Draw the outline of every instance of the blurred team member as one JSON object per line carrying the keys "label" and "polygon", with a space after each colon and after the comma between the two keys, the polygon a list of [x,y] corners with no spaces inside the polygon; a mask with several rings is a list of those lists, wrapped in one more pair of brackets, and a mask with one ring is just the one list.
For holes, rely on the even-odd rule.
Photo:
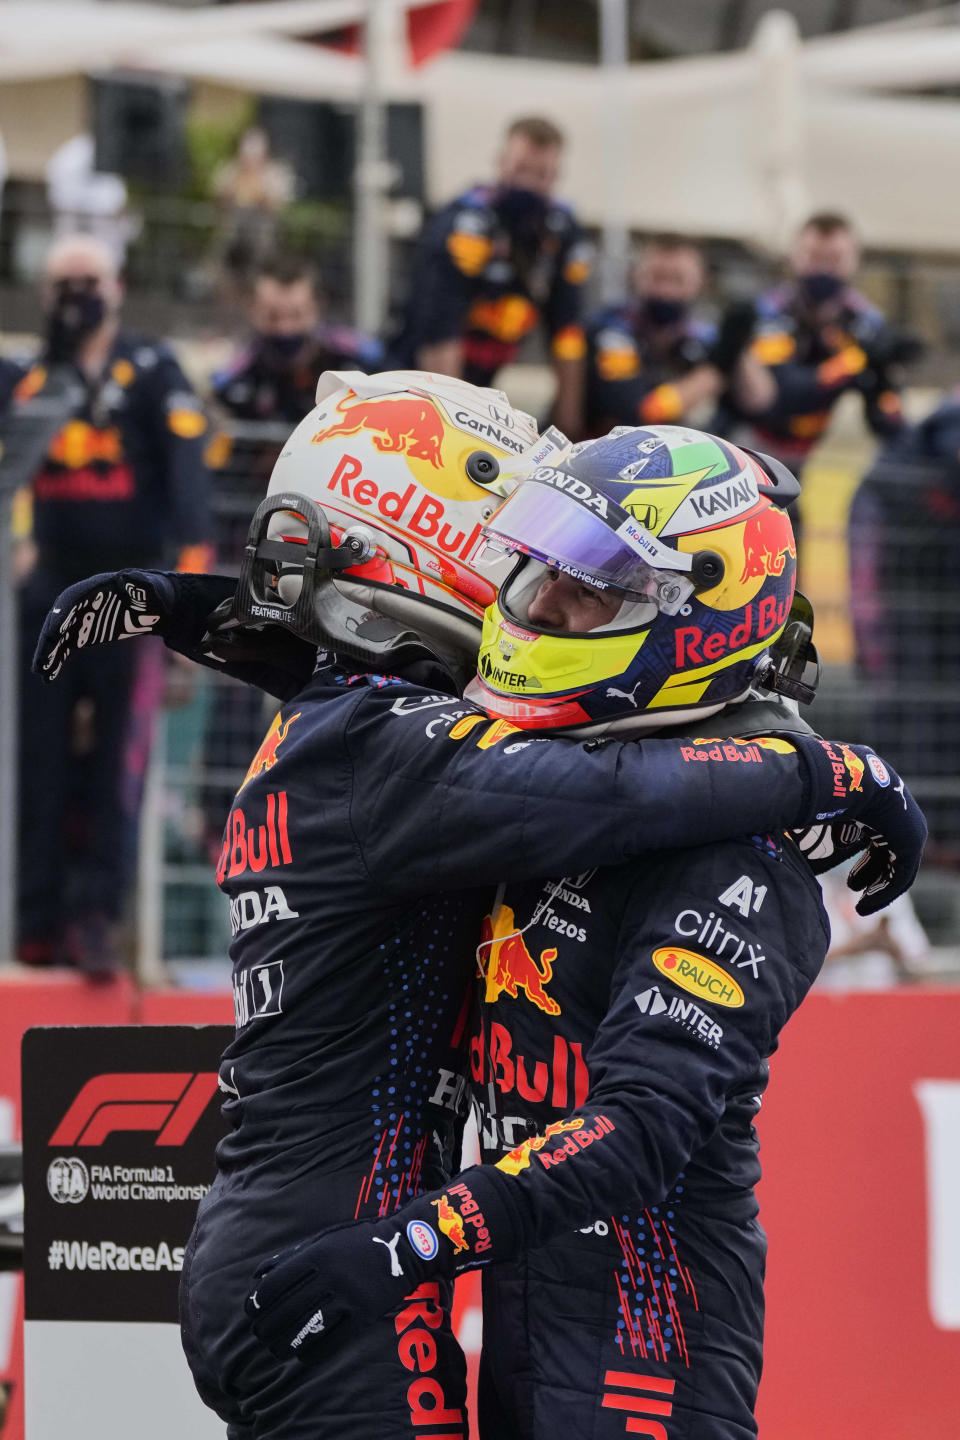
{"label": "blurred team member", "polygon": [[219,167],[213,177],[212,186],[214,197],[221,209],[223,227],[219,242],[225,271],[240,287],[247,282],[251,272],[276,246],[282,212],[294,198],[297,186],[296,176],[287,164],[272,155],[269,136],[262,127],[255,125],[247,128],[240,137],[233,158]]}
{"label": "blurred team member", "polygon": [[854,495],[849,520],[852,615],[858,675],[863,685],[864,727],[874,742],[887,746],[893,761],[927,784],[931,861],[960,870],[960,800],[952,786],[959,740],[954,688],[960,669],[960,648],[956,620],[960,599],[960,390],[958,386],[920,423],[905,427],[881,452]]}
{"label": "blurred team member", "polygon": [[[280,256],[257,267],[249,306],[250,338],[226,368],[211,379],[212,394],[234,419],[278,425],[278,433],[236,435],[214,447],[234,500],[247,495],[251,511],[260,501],[288,430],[314,408],[318,378],[324,370],[368,371],[377,369],[383,357],[380,342],[346,327],[325,324],[326,305],[316,270],[308,261]],[[222,686],[215,693],[209,719],[211,739],[218,753],[218,774],[230,775],[243,769],[263,731],[262,696],[247,687]],[[236,787],[215,778],[204,786],[200,802],[211,844],[216,846]],[[221,561],[239,568],[247,531],[245,507],[239,529],[236,516],[225,517],[219,547]]]}
{"label": "blurred team member", "polygon": [[813,215],[799,231],[789,262],[790,279],[763,297],[758,305],[759,327],[752,354],[771,369],[776,389],[771,408],[753,419],[757,442],[798,469],[827,427],[834,404],[850,389],[863,395],[866,421],[877,436],[892,437],[903,423],[900,393],[903,363],[916,356],[917,342],[893,330],[878,311],[852,285],[860,263],[860,245],[851,223],[841,215],[827,212]]}
{"label": "blurred team member", "polygon": [[520,341],[542,323],[549,335],[557,382],[553,421],[569,434],[581,427],[585,340],[582,325],[582,288],[589,272],[588,250],[571,209],[554,197],[564,144],[562,132],[548,119],[529,117],[511,124],[499,160],[498,178],[493,184],[477,185],[455,199],[429,222],[420,241],[403,328],[395,354],[396,364],[456,376],[483,386],[491,384],[500,368],[514,357]]}
{"label": "blurred team member", "polygon": [[[71,963],[92,972],[114,970],[118,957],[118,925],[130,874],[135,820],[123,799],[124,751],[136,668],[135,651],[123,644],[82,656],[67,687],[45,692],[28,670],[38,628],[57,593],[80,576],[138,559],[145,566],[173,557],[181,570],[202,570],[209,565],[208,483],[202,452],[206,418],[177,361],[165,346],[143,340],[119,328],[123,289],[111,251],[93,236],[75,235],[55,243],[46,260],[43,287],[46,335],[41,357],[22,377],[12,395],[13,412],[22,421],[43,409],[51,381],[68,377],[75,394],[70,416],[54,435],[30,483],[35,563],[21,590],[19,958],[30,963]],[[107,634],[119,626],[117,607],[107,606],[94,619],[90,629]],[[77,756],[77,704],[85,700],[84,751]]]}
{"label": "blurred team member", "polygon": [[749,352],[757,318],[753,305],[734,305],[725,315],[718,330],[695,317],[694,307],[704,291],[705,269],[700,247],[684,237],[664,235],[650,240],[642,249],[633,267],[633,295],[622,304],[600,312],[588,325],[587,399],[586,414],[587,433],[593,437],[606,433],[612,425],[683,423],[696,408],[714,403],[727,393],[740,413],[755,414],[771,407],[776,391],[765,367]]}
{"label": "blurred team member", "polygon": [[373,370],[381,363],[382,351],[379,342],[343,326],[324,324],[325,305],[315,268],[303,260],[279,258],[260,266],[255,275],[249,309],[251,335],[246,345],[211,382],[213,394],[235,419],[281,421],[295,425],[313,408],[318,377],[325,369]]}

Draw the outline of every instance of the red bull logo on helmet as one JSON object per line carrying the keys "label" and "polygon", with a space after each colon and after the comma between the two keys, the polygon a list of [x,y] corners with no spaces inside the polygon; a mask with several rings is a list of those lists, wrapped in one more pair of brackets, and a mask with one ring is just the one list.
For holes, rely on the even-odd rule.
{"label": "red bull logo on helmet", "polygon": [[502,905],[497,911],[495,920],[488,915],[483,921],[481,947],[490,949],[486,973],[486,1003],[495,1002],[503,993],[517,999],[521,989],[529,1001],[545,1013],[554,1016],[561,1014],[561,1005],[547,993],[545,987],[552,978],[554,962],[557,956],[557,948],[546,948],[541,952],[539,965],[533,958],[515,924],[514,912],[510,906]]}
{"label": "red bull logo on helmet", "polygon": [[740,579],[741,585],[751,579],[769,576],[780,577],[783,573],[788,555],[795,559],[797,554],[795,541],[789,517],[784,510],[771,505],[745,521],[743,539],[745,560]]}
{"label": "red bull logo on helmet", "polygon": [[744,609],[742,621],[727,631],[719,629],[705,629],[701,625],[680,626],[675,633],[675,668],[680,670],[693,666],[702,666],[722,660],[760,642],[773,640],[786,623],[790,613],[792,594],[787,594],[779,603],[776,594],[764,595],[758,602],[748,602]]}
{"label": "red bull logo on helmet", "polygon": [[[431,494],[427,494],[411,479],[402,490],[389,490],[372,478],[364,475],[361,461],[353,455],[345,454],[339,460],[327,485],[328,490],[357,506],[380,515],[416,540],[421,540],[453,558],[467,561],[473,552],[482,532],[479,520],[471,529],[460,529],[446,520],[446,509],[442,501]],[[489,598],[483,603],[490,603],[495,593],[491,587]]]}
{"label": "red bull logo on helmet", "polygon": [[243,789],[254,777],[272,768],[276,763],[278,749],[285,739],[290,727],[302,712],[298,712],[281,724],[281,712],[277,712],[266,735],[251,762],[237,793]]}
{"label": "red bull logo on helmet", "polygon": [[442,464],[441,449],[444,437],[444,427],[435,407],[429,400],[421,397],[398,396],[394,398],[359,400],[354,397],[347,397],[337,403],[336,410],[345,418],[314,433],[313,443],[320,443],[333,437],[357,434],[362,431],[370,431],[374,446],[383,453],[406,453],[409,457],[425,460],[438,470]]}

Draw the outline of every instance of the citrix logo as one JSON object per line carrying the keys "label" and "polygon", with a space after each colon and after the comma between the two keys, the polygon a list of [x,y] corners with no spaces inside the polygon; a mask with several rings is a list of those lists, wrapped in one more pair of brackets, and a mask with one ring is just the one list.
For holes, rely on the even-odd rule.
{"label": "citrix logo", "polygon": [[47,1143],[51,1146],[93,1146],[102,1144],[109,1135],[118,1131],[156,1131],[155,1145],[182,1146],[206,1109],[218,1086],[216,1072],[125,1073],[111,1072],[91,1078],[83,1085]]}

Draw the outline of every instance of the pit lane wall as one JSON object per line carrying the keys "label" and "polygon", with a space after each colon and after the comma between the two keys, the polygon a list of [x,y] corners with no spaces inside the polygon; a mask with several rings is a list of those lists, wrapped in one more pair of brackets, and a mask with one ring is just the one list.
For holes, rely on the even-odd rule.
{"label": "pit lane wall", "polygon": [[[771,1088],[758,1123],[763,1147],[762,1217],[769,1235],[766,1362],[759,1407],[760,1435],[772,1440],[903,1440],[904,1435],[956,1440],[958,1407],[955,1378],[960,1366],[960,991],[813,994],[792,1022],[772,1066]],[[22,1033],[33,1025],[224,1023],[231,1015],[230,997],[222,993],[138,992],[124,979],[95,991],[70,974],[0,981],[0,1127],[20,1133],[19,1055]],[[91,1388],[86,1366],[78,1369],[66,1319],[30,1321],[47,1329],[39,1350],[45,1390],[84,1388],[97,1395],[96,1407],[73,1407],[70,1430],[79,1440],[119,1433],[110,1419],[138,1366],[138,1342],[175,1370],[179,1363],[174,1326],[103,1319],[102,1365]],[[15,1384],[3,1440],[23,1440],[22,1301],[18,1277],[0,1277],[0,1376]],[[137,1433],[167,1439],[169,1427],[140,1374]],[[473,1289],[461,1298],[460,1338],[475,1351],[479,1337]],[[31,1394],[29,1440],[47,1440],[46,1409],[34,1407]],[[103,1072],[133,1068],[111,1059],[111,1037],[103,1036]],[[56,1273],[44,1298],[45,1316],[57,1312]],[[71,1087],[70,1073],[51,1076],[51,1088]],[[144,1050],[144,1071],[157,1069]],[[114,1346],[113,1326],[124,1347]],[[215,1422],[202,1433],[218,1434]]]}

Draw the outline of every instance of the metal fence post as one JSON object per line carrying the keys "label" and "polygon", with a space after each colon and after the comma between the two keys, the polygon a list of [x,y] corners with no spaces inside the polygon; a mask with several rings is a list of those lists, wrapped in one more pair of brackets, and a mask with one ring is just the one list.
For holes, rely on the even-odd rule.
{"label": "metal fence post", "polygon": [[391,168],[386,158],[386,107],[384,86],[389,17],[382,0],[367,0],[364,27],[365,71],[358,120],[357,160],[354,180],[355,208],[354,222],[355,312],[357,326],[369,333],[378,333],[386,317],[388,260],[384,202],[390,184]]}
{"label": "metal fence post", "polygon": [[0,493],[0,818],[0,962],[14,959],[17,873],[17,770],[18,628],[16,622],[17,601],[13,577],[13,533],[12,516],[13,492]]}
{"label": "metal fence post", "polygon": [[157,719],[146,769],[139,826],[136,902],[136,952],[134,962],[134,975],[142,985],[153,986],[161,985],[166,977],[163,961],[164,875],[163,795],[166,746],[165,718],[162,711]]}

